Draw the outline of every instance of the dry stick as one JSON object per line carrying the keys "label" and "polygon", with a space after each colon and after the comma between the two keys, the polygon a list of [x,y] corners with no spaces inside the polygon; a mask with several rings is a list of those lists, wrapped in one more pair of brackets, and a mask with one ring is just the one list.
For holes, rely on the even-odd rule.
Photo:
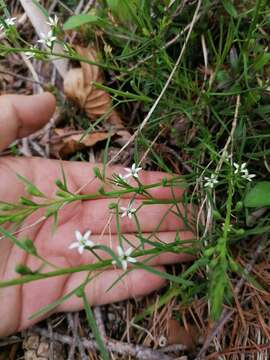
{"label": "dry stick", "polygon": [[[174,360],[171,356],[166,355],[156,350],[152,350],[148,348],[142,346],[129,344],[127,343],[115,341],[109,338],[106,342],[107,349],[112,352],[114,352],[124,356],[132,356],[138,359],[143,360]],[[54,333],[53,337],[55,340],[65,344],[72,345],[73,341],[72,337],[64,335],[58,333]],[[89,340],[85,338],[81,338],[81,342],[85,348],[91,351],[95,351],[98,350],[98,346],[96,342],[92,340]],[[31,329],[34,334],[38,334],[45,337],[50,339],[51,337],[48,331],[45,329],[36,326]]]}
{"label": "dry stick", "polygon": [[103,340],[106,340],[107,338],[106,332],[104,324],[102,317],[102,315],[101,310],[99,306],[95,306],[94,308],[93,306],[93,311],[96,323],[100,334]]}
{"label": "dry stick", "polygon": [[84,346],[83,346],[80,338],[78,335],[79,315],[78,311],[77,313],[71,314],[73,313],[68,313],[67,318],[68,318],[69,326],[72,330],[73,336],[73,343],[71,344],[70,351],[68,356],[68,360],[73,360],[74,358],[75,350],[76,346],[78,347],[80,354],[82,360],[88,360],[88,356],[85,354],[85,350]]}
{"label": "dry stick", "polygon": [[14,336],[10,336],[12,337],[2,338],[2,340],[0,340],[0,348],[3,347],[14,344],[21,342],[22,342],[22,339],[18,337]]}
{"label": "dry stick", "polygon": [[181,344],[172,344],[160,349],[159,351],[164,353],[168,352],[172,352],[187,351],[187,347],[185,345]]}
{"label": "dry stick", "polygon": [[7,74],[5,75],[10,75],[17,78],[22,80],[27,81],[34,83],[36,83],[40,85],[44,86],[44,82],[35,80],[25,76],[18,74],[15,73],[11,71],[9,71],[5,69],[6,70],[0,70],[0,73]]}
{"label": "dry stick", "polygon": [[71,360],[74,359],[75,351],[77,340],[78,335],[77,332],[77,324],[75,324],[74,318],[74,314],[72,313],[68,313],[67,316],[68,324],[68,328],[71,329],[73,337],[73,340],[72,344],[70,344],[68,356],[67,360]]}
{"label": "dry stick", "polygon": [[85,7],[84,8],[82,13],[85,14],[95,5],[96,0],[89,0],[89,1]]}
{"label": "dry stick", "polygon": [[80,14],[82,9],[84,5],[84,0],[81,0],[78,4],[74,12],[75,16],[76,15]]}
{"label": "dry stick", "polygon": [[[220,169],[222,165],[227,154],[227,151],[230,144],[231,142],[231,147],[233,147],[233,138],[237,123],[238,116],[240,104],[240,95],[238,95],[236,101],[236,106],[235,108],[234,117],[230,134],[224,147],[222,151],[221,159],[220,160],[216,170],[217,173]],[[232,159],[231,160],[232,162]]]}
{"label": "dry stick", "polygon": [[[213,328],[211,332],[207,337],[205,341],[203,346],[199,352],[195,360],[200,360],[204,359],[206,351],[214,338],[218,334],[221,329],[234,313],[234,310],[224,309],[221,316],[219,320],[215,322]],[[267,240],[267,235],[264,235],[261,240],[257,248],[251,261],[244,267],[243,273],[241,277],[237,283],[235,289],[235,296],[237,296],[241,290],[247,277],[252,270],[255,263],[262,252],[266,244]]]}
{"label": "dry stick", "polygon": [[[46,34],[50,31],[50,27],[47,23],[46,24],[47,20],[45,16],[39,8],[34,4],[32,0],[20,0],[20,2],[25,11],[35,30],[39,37],[41,37],[41,33]],[[57,59],[52,61],[52,62],[57,69],[62,78],[64,78],[67,72],[68,61],[66,60],[68,59]],[[60,53],[63,52],[63,47],[59,44],[55,44],[54,48],[54,52],[55,51]]]}

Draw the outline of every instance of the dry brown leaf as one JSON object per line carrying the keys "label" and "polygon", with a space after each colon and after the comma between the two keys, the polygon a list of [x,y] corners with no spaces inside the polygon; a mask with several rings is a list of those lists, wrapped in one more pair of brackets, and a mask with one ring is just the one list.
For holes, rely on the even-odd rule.
{"label": "dry brown leaf", "polygon": [[[121,145],[125,144],[131,136],[129,132],[125,130],[123,122],[119,114],[115,111],[110,111],[111,105],[111,96],[105,91],[97,88],[93,85],[93,81],[101,83],[103,82],[103,75],[101,70],[95,65],[84,62],[80,62],[81,68],[74,68],[70,70],[64,80],[64,91],[67,97],[76,102],[80,108],[84,109],[90,121],[107,113],[108,115],[106,121],[117,130],[116,132],[119,137],[118,142]],[[76,49],[79,55],[91,61],[97,61],[97,55],[95,49],[91,48],[85,48],[77,46]]]}
{"label": "dry brown leaf", "polygon": [[74,131],[64,128],[56,128],[53,135],[51,139],[51,153],[55,156],[59,158],[64,158],[67,156],[85,148],[94,146],[97,142],[103,141],[109,138],[111,134],[104,132],[93,132],[89,134],[84,135],[84,131]]}
{"label": "dry brown leaf", "polygon": [[[85,110],[88,116],[91,120],[108,112],[111,106],[111,98],[109,94],[103,90],[97,89],[93,86],[92,81],[102,83],[103,81],[102,71],[95,65],[89,64],[85,62],[80,62],[81,67],[69,70],[64,80],[64,91],[67,97],[76,102],[81,108]],[[77,46],[76,50],[79,55],[91,61],[96,61],[97,56],[96,51],[92,48],[84,48]]]}
{"label": "dry brown leaf", "polygon": [[198,342],[199,336],[197,328],[194,326],[189,326],[188,332],[183,325],[182,327],[177,320],[173,319],[169,319],[168,324],[168,344],[180,344],[184,345],[189,349],[193,349],[197,342]]}

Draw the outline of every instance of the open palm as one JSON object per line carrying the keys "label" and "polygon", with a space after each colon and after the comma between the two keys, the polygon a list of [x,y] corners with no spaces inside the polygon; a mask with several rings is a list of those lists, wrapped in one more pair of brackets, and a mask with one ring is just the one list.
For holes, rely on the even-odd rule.
{"label": "open palm", "polygon": [[[41,213],[32,214],[22,225],[18,238],[28,238],[33,240],[38,253],[49,262],[59,267],[71,267],[98,262],[97,258],[88,250],[80,254],[77,249],[69,249],[70,245],[75,239],[75,232],[79,231],[83,234],[90,229],[92,233],[90,239],[96,244],[103,244],[116,251],[118,243],[115,215],[108,208],[113,199],[104,198],[72,203],[60,209],[57,229],[52,233],[52,218],[40,222]],[[99,179],[90,180],[93,176],[93,165],[73,162],[64,162],[35,158],[21,158],[1,157],[0,162],[0,201],[15,202],[25,194],[24,186],[18,179],[17,174],[24,176],[34,184],[49,198],[54,198],[56,189],[55,180],[61,178],[61,165],[66,175],[68,187],[73,193],[81,189],[80,194],[95,194],[101,185]],[[0,337],[27,327],[41,319],[28,319],[34,312],[67,294],[85,280],[87,272],[80,272],[32,282],[18,286],[0,289]],[[43,125],[50,117],[54,110],[54,99],[49,93],[33,97],[4,96],[0,98],[0,150],[4,148],[16,138],[27,135]],[[163,285],[164,281],[159,277],[143,270],[137,269],[127,273],[111,290],[107,291],[111,284],[123,274],[123,269],[113,267],[108,270],[96,273],[94,278],[84,289],[91,305],[103,304],[146,294]],[[185,231],[183,222],[171,212],[168,213],[169,205],[151,205],[140,208],[137,214],[143,236],[155,232],[155,238],[167,243],[175,241],[176,231],[180,231],[181,239],[189,239],[193,237],[189,231]],[[0,241],[0,280],[6,280],[20,276],[15,271],[16,264],[23,264],[34,270],[41,264],[38,259],[27,254],[11,243],[9,239],[5,238]],[[139,244],[136,234],[137,226],[135,220],[126,216],[120,219],[121,232],[130,242],[123,247],[129,248],[131,243],[135,249]],[[189,259],[188,255],[167,253],[153,259],[150,265],[157,266],[162,270],[162,265]],[[81,309],[83,305],[80,298],[73,296],[57,307],[55,311],[73,311]],[[141,171],[139,180],[144,184],[159,182],[164,177],[165,173]],[[161,199],[170,199],[172,195],[170,188],[156,188],[151,190],[154,197]],[[125,173],[121,167],[109,167],[105,176],[109,177],[114,173]],[[119,206],[128,207],[131,194],[120,199]],[[109,258],[105,252],[98,251],[98,255],[103,259]],[[137,209],[142,201],[137,197],[133,205]],[[176,196],[181,196],[182,190],[177,188],[174,192]],[[42,271],[52,271],[52,267],[48,265]],[[159,223],[158,231],[154,232]]]}

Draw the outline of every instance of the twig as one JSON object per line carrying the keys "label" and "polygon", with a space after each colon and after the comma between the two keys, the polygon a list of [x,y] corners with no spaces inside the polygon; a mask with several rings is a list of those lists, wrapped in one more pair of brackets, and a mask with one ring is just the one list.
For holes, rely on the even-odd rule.
{"label": "twig", "polygon": [[102,315],[101,310],[99,306],[95,306],[93,309],[93,311],[97,326],[100,334],[104,341],[105,339],[106,341],[107,337],[106,332],[104,324],[102,317]]}
{"label": "twig", "polygon": [[88,356],[85,354],[85,350],[80,338],[78,335],[79,316],[78,312],[74,314],[70,313],[67,315],[69,326],[72,331],[73,335],[73,341],[70,347],[69,355],[68,356],[68,360],[73,360],[76,346],[77,346],[82,360],[88,360]]}
{"label": "twig", "polygon": [[3,338],[0,342],[0,348],[3,347],[14,344],[20,342],[22,342],[22,339],[17,337],[12,336],[12,337],[7,338]]}
{"label": "twig", "polygon": [[[50,31],[50,27],[49,26],[46,22],[46,18],[39,8],[30,0],[20,0],[20,2],[39,37],[41,37],[42,33],[46,34]],[[62,78],[64,78],[67,72],[68,61],[65,59],[61,58],[61,59],[54,60],[52,61],[54,65],[57,69]],[[63,53],[63,49],[61,45],[59,44],[55,44],[54,49],[55,52]]]}
{"label": "twig", "polygon": [[28,68],[33,77],[34,80],[37,85],[37,91],[38,93],[42,93],[43,91],[43,89],[40,84],[41,82],[37,73],[35,69],[30,60],[26,57],[25,53],[21,52],[19,54]]}
{"label": "twig", "polygon": [[0,70],[0,73],[7,74],[5,75],[10,75],[22,80],[32,82],[32,83],[36,83],[40,85],[44,86],[44,82],[38,81],[22,75],[14,73],[15,72],[4,70]]}
{"label": "twig", "polygon": [[[138,345],[134,345],[122,342],[115,341],[109,338],[106,342],[107,349],[112,352],[114,352],[124,356],[132,356],[140,360],[174,360],[171,356],[166,355],[163,353],[156,350],[149,349],[149,348]],[[58,333],[54,333],[53,336],[55,340],[65,344],[72,345],[73,341],[72,337],[64,335]],[[80,339],[85,348],[91,351],[99,350],[96,342],[92,340],[89,340],[85,338]],[[48,330],[36,326],[31,329],[32,333],[40,335],[50,339],[51,337]]]}
{"label": "twig", "polygon": [[167,352],[171,352],[186,351],[187,349],[187,347],[185,345],[181,344],[172,344],[174,345],[169,345],[165,347],[160,349],[159,351],[162,352],[166,353]]}
{"label": "twig", "polygon": [[81,11],[84,5],[84,0],[80,0],[80,1],[77,6],[74,12],[75,15],[78,15]]}
{"label": "twig", "polygon": [[83,10],[83,13],[87,13],[95,4],[96,0],[90,0],[87,4]]}
{"label": "twig", "polygon": [[228,155],[227,151],[230,144],[231,142],[231,147],[233,147],[233,138],[237,123],[238,116],[240,105],[240,95],[238,95],[236,100],[236,104],[235,108],[234,117],[233,119],[231,131],[229,136],[223,149],[222,150],[222,154],[219,162],[216,169],[216,172],[220,172],[219,171],[223,163],[226,156],[227,155]]}

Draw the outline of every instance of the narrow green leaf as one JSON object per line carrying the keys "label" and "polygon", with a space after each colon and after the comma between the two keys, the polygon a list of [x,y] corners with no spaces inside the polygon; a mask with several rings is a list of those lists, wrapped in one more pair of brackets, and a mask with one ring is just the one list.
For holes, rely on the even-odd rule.
{"label": "narrow green leaf", "polygon": [[101,355],[103,360],[109,360],[109,355],[105,347],[105,345],[101,336],[98,329],[96,322],[94,318],[93,313],[86,296],[84,290],[82,294],[84,306],[88,322],[94,336],[97,342]]}
{"label": "narrow green leaf", "polygon": [[27,243],[28,242],[22,241],[20,241],[9,232],[4,229],[5,228],[0,227],[0,233],[1,233],[6,237],[10,239],[16,246],[20,248],[24,251],[32,254],[32,250]]}
{"label": "narrow green leaf", "polygon": [[113,16],[117,19],[123,24],[127,24],[132,22],[133,19],[137,24],[139,20],[137,15],[138,1],[139,0],[107,0],[107,4],[110,9],[112,12]]}
{"label": "narrow green leaf", "polygon": [[231,0],[222,0],[223,5],[225,9],[228,13],[228,14],[234,18],[237,18],[238,16],[238,14]]}
{"label": "narrow green leaf", "polygon": [[135,101],[141,101],[148,102],[152,102],[152,99],[147,96],[143,95],[138,95],[131,93],[127,91],[123,91],[111,88],[104,85],[100,83],[93,81],[92,83],[97,89],[101,89],[106,91],[107,92],[111,93],[115,96],[120,96],[124,98],[131,99],[132,99]]}
{"label": "narrow green leaf", "polygon": [[209,293],[210,306],[211,310],[210,312],[213,320],[217,320],[220,317],[222,310],[225,298],[225,296],[228,292],[229,288],[228,283],[228,277],[227,272],[228,268],[228,264],[227,260],[225,256],[219,256],[212,261],[209,265],[210,272]]}
{"label": "narrow green leaf", "polygon": [[179,276],[172,275],[166,272],[163,272],[156,269],[152,267],[146,265],[142,263],[137,263],[137,268],[143,269],[156,275],[160,276],[160,277],[173,282],[176,283],[186,286],[194,285],[193,284],[193,282],[182,278]]}
{"label": "narrow green leaf", "polygon": [[257,183],[250,191],[246,196],[244,200],[244,205],[247,207],[266,207],[270,206],[270,182],[266,181],[262,181],[262,182]]}
{"label": "narrow green leaf", "polygon": [[49,16],[49,14],[45,8],[36,0],[32,0],[32,1],[36,6],[37,7],[38,7],[41,12],[42,12],[44,16],[48,18]]}
{"label": "narrow green leaf", "polygon": [[72,290],[72,291],[61,297],[55,301],[43,307],[34,313],[29,317],[29,320],[42,316],[47,313],[50,312],[58,306],[65,302],[67,300],[73,295],[77,292],[82,285],[81,285]]}
{"label": "narrow green leaf", "polygon": [[270,63],[270,53],[264,53],[260,55],[255,61],[253,65],[255,71],[259,71],[261,69],[266,65],[269,63]]}
{"label": "narrow green leaf", "polygon": [[45,197],[45,195],[30,181],[26,178],[19,174],[17,174],[17,177],[24,183],[26,191],[31,195],[38,197]]}
{"label": "narrow green leaf", "polygon": [[90,24],[97,25],[104,24],[105,21],[99,17],[95,15],[91,14],[81,14],[72,16],[64,23],[63,28],[64,30],[68,30],[73,29],[86,24]]}

